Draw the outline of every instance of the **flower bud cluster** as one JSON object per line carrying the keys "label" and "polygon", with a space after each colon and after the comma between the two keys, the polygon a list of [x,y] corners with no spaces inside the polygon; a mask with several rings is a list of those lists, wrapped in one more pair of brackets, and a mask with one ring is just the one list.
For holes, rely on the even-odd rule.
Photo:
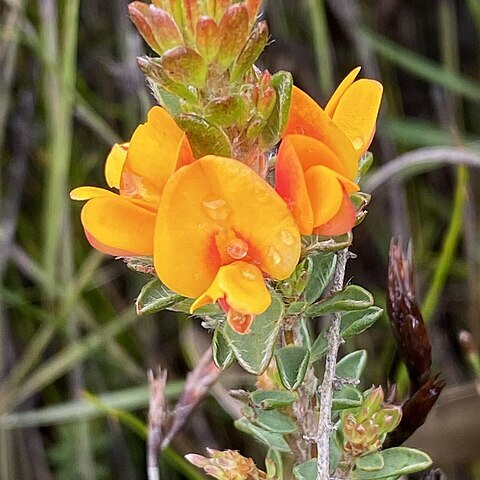
{"label": "flower bud cluster", "polygon": [[343,445],[345,456],[351,459],[380,449],[387,434],[395,429],[398,425],[402,416],[402,410],[400,406],[395,405],[383,404],[384,399],[384,395],[382,387],[377,387],[370,390],[365,394],[363,404],[355,411],[345,411],[341,417],[342,421]]}

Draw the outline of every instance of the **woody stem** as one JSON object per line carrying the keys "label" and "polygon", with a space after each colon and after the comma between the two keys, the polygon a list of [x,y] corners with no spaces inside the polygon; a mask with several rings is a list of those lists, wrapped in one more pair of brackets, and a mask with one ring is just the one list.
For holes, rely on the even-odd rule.
{"label": "woody stem", "polygon": [[[319,389],[320,401],[320,407],[316,439],[317,449],[317,480],[329,480],[329,463],[330,465],[329,444],[330,435],[334,427],[331,420],[332,401],[333,397],[336,366],[339,347],[342,343],[342,339],[340,335],[340,330],[341,314],[336,313],[332,315],[330,328],[327,336],[328,348],[325,364],[325,370],[323,380]],[[330,293],[333,294],[341,290],[344,283],[346,264],[348,257],[348,249],[344,249],[337,254],[337,263]]]}

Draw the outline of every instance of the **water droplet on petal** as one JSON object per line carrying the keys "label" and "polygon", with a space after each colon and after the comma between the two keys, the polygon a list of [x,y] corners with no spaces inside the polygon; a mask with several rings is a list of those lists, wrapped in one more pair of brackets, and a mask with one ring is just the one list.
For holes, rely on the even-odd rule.
{"label": "water droplet on petal", "polygon": [[244,277],[248,279],[249,280],[256,280],[257,276],[251,271],[249,269],[245,269],[242,273]]}
{"label": "water droplet on petal", "polygon": [[280,233],[280,236],[283,243],[287,246],[291,246],[293,245],[295,241],[295,237],[294,236],[290,231],[286,230],[282,230]]}
{"label": "water droplet on petal", "polygon": [[282,259],[278,251],[275,247],[271,246],[268,251],[268,258],[272,263],[274,266],[278,265],[281,261]]}
{"label": "water droplet on petal", "polygon": [[242,259],[247,255],[248,249],[248,244],[243,240],[239,238],[235,238],[230,240],[227,246],[227,252],[229,256],[236,260]]}
{"label": "water droplet on petal", "polygon": [[213,220],[220,223],[226,221],[231,213],[231,209],[227,202],[223,199],[219,198],[206,198],[202,203],[204,209],[208,216]]}
{"label": "water droplet on petal", "polygon": [[355,137],[352,141],[353,147],[358,151],[363,149],[364,145],[363,139],[360,137]]}
{"label": "water droplet on petal", "polygon": [[202,230],[203,229],[205,228],[206,224],[204,223],[199,223],[198,226],[198,228]]}

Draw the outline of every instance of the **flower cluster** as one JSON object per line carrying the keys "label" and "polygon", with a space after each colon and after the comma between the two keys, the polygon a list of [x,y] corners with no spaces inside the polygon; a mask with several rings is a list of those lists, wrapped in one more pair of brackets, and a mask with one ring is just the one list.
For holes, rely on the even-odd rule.
{"label": "flower cluster", "polygon": [[[108,185],[118,193],[95,187],[79,187],[71,192],[72,199],[87,201],[82,210],[81,219],[87,238],[93,247],[105,253],[123,257],[152,256],[156,273],[163,284],[176,293],[193,299],[191,312],[207,304],[218,303],[226,314],[229,324],[237,333],[247,333],[255,316],[264,313],[271,303],[270,285],[288,278],[295,270],[301,254],[301,234],[339,235],[350,231],[356,221],[356,212],[349,195],[359,190],[355,182],[359,159],[371,143],[382,92],[381,84],[372,80],[355,80],[360,68],[355,69],[341,84],[324,110],[302,91],[292,86],[289,74],[260,72],[253,64],[265,45],[269,34],[264,23],[254,24],[260,4],[258,0],[208,2],[155,0],[151,5],[136,1],[128,6],[132,19],[149,45],[161,57],[141,59],[140,65],[148,74],[161,105],[151,108],[146,123],[137,127],[129,143],[115,145],[106,161],[105,174]],[[267,182],[268,160],[271,148],[281,139],[276,164],[275,183]]]}

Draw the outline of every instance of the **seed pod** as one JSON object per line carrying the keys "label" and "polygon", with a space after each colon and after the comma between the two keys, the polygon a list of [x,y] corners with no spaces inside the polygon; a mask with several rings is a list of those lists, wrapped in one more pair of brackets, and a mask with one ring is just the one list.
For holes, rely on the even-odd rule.
{"label": "seed pod", "polygon": [[430,376],[431,360],[431,346],[428,338],[428,334],[420,310],[415,299],[411,250],[405,255],[402,251],[401,245],[392,239],[390,249],[388,275],[387,304],[387,311],[390,318],[390,322],[399,353],[406,364],[413,392],[426,382]]}
{"label": "seed pod", "polygon": [[383,445],[384,448],[399,446],[415,432],[425,421],[428,415],[439,396],[445,385],[444,380],[439,380],[438,375],[431,378],[419,388],[419,389],[402,407],[403,414],[399,426],[391,433],[387,437]]}

